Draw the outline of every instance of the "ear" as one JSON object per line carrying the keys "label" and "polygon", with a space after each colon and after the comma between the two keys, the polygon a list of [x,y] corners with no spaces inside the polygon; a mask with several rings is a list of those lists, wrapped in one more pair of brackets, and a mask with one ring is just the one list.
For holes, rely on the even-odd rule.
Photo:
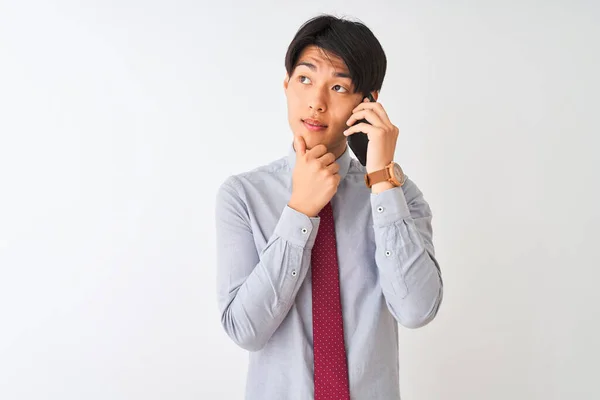
{"label": "ear", "polygon": [[289,74],[286,72],[283,84],[284,88],[284,90],[287,90],[289,83]]}
{"label": "ear", "polygon": [[378,91],[374,91],[372,92],[371,93],[371,94],[375,100],[376,102],[378,99]]}

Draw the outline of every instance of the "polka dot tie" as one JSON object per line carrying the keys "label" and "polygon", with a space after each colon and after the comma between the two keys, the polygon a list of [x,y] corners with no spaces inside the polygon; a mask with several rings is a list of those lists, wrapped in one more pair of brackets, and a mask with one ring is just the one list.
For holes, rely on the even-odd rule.
{"label": "polka dot tie", "polygon": [[320,222],[312,253],[312,300],[313,322],[314,376],[314,388],[315,400],[349,400],[348,372],[344,336],[340,296],[339,270],[338,265],[334,222],[331,204],[329,202],[319,214]]}

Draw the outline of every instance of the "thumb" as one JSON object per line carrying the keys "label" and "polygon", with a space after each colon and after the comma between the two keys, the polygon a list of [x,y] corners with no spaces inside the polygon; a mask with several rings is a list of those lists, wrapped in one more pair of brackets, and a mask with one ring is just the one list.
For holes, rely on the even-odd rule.
{"label": "thumb", "polygon": [[294,139],[294,146],[296,153],[297,156],[303,156],[306,152],[306,144],[304,140],[301,136],[295,136]]}

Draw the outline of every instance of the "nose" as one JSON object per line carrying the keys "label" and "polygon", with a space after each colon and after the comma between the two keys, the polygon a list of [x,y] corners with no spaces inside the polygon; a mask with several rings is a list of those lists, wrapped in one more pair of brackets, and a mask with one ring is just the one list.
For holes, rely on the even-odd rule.
{"label": "nose", "polygon": [[312,111],[322,113],[326,111],[326,100],[325,102],[324,95],[319,91],[315,93],[314,93],[312,97],[309,101],[309,106]]}

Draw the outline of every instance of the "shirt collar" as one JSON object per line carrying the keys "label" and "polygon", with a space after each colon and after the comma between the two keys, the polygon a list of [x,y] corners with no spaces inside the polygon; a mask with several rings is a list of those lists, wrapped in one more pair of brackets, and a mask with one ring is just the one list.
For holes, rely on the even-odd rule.
{"label": "shirt collar", "polygon": [[[339,165],[340,169],[339,170],[339,174],[342,180],[343,180],[347,173],[350,167],[351,162],[351,158],[348,146],[346,146],[345,150],[341,156],[337,158],[335,162]],[[296,155],[295,150],[292,143],[289,148],[287,159],[288,164],[292,171],[294,167],[296,162]]]}

